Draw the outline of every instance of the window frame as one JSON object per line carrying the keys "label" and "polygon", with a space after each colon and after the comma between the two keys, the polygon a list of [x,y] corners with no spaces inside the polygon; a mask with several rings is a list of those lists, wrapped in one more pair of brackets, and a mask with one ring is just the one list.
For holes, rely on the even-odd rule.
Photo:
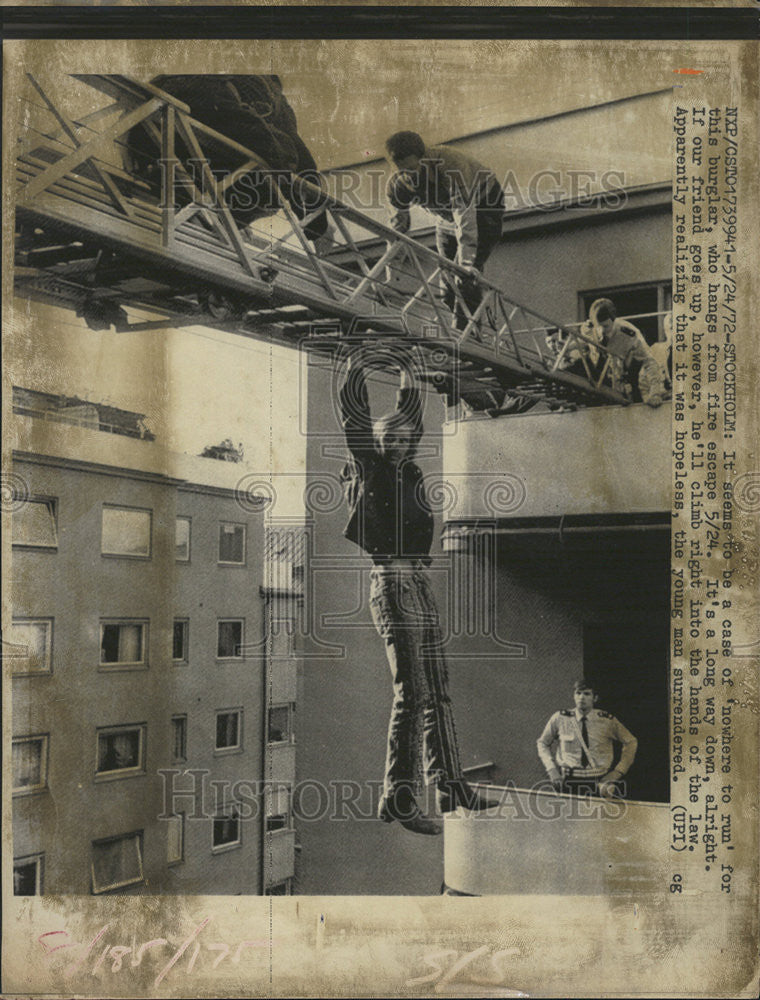
{"label": "window frame", "polygon": [[[247,563],[247,524],[243,522],[221,521],[217,523],[219,528],[217,542],[217,565],[228,567],[245,567]],[[221,550],[222,532],[225,527],[242,528],[242,560],[223,560],[221,557]]]}
{"label": "window frame", "polygon": [[[95,746],[96,753],[95,762],[95,779],[97,782],[125,779],[146,774],[145,763],[146,757],[147,723],[121,724],[121,725],[97,728]],[[119,768],[108,770],[98,771],[100,752],[100,738],[135,731],[139,732],[138,749],[138,764],[124,768]]]}
{"label": "window frame", "polygon": [[35,495],[24,498],[18,510],[30,504],[47,505],[52,525],[52,533],[54,541],[50,543],[29,541],[16,541],[13,536],[13,514],[11,526],[11,541],[12,547],[49,551],[57,551],[59,543],[58,534],[58,507],[59,501],[58,497],[42,495]]}
{"label": "window frame", "polygon": [[[175,562],[184,563],[189,563],[191,560],[192,524],[192,518],[184,515],[175,515],[175,541],[174,545],[175,557]],[[186,558],[181,558],[177,556],[176,528],[179,521],[183,521],[187,523],[188,528],[187,535],[187,554]]]}
{"label": "window frame", "polygon": [[[14,746],[24,743],[40,742],[41,746],[40,757],[40,783],[36,785],[12,786],[12,797],[40,794],[48,790],[49,756],[49,733],[39,733],[14,737],[12,739],[12,751]],[[12,773],[12,782],[14,777]]]}
{"label": "window frame", "polygon": [[[216,659],[222,661],[241,661],[245,659],[243,651],[245,642],[245,618],[217,618],[217,632]],[[220,629],[221,625],[227,623],[240,623],[240,641],[239,646],[240,654],[224,655],[220,654]]]}
{"label": "window frame", "polygon": [[[91,841],[91,856],[90,860],[91,876],[91,891],[93,895],[99,895],[114,891],[127,886],[145,883],[143,860],[144,830],[136,830],[124,834],[103,838],[98,838]],[[133,878],[104,887],[96,888],[95,864],[95,847],[132,838],[136,841],[137,857],[140,873],[138,877]]]}
{"label": "window frame", "polygon": [[14,857],[13,862],[13,872],[14,876],[17,867],[34,863],[35,867],[35,892],[32,894],[17,894],[15,890],[15,881],[14,879],[13,895],[16,896],[30,895],[39,896],[43,895],[44,871],[44,861],[45,855],[43,851],[35,854],[18,857]]}
{"label": "window frame", "polygon": [[18,616],[11,619],[12,647],[25,645],[21,643],[16,643],[13,634],[18,625],[47,625],[46,632],[45,657],[45,666],[40,669],[16,669],[12,663],[17,659],[26,659],[30,657],[17,656],[12,648],[8,655],[12,662],[11,671],[13,676],[50,676],[53,672],[53,643],[54,617],[36,617]]}
{"label": "window frame", "polygon": [[[98,670],[105,671],[119,671],[123,670],[132,671],[147,670],[149,665],[148,651],[149,635],[149,618],[101,618],[99,622],[100,628],[100,637],[98,651]],[[103,649],[103,628],[109,625],[123,626],[132,625],[140,625],[143,629],[141,649],[143,659],[139,661],[118,661],[106,662],[102,661]]]}
{"label": "window frame", "polygon": [[[214,755],[217,756],[232,754],[242,753],[244,748],[243,719],[244,714],[242,705],[233,707],[220,709],[215,710],[214,723]],[[217,745],[218,733],[218,720],[220,716],[236,714],[238,718],[237,729],[237,738],[238,742],[233,746],[220,747]]]}
{"label": "window frame", "polygon": [[[174,617],[173,622],[172,645],[172,664],[187,664],[189,661],[189,626],[190,622],[189,618]],[[183,655],[179,657],[174,657],[174,630],[178,624],[183,624]]]}
{"label": "window frame", "polygon": [[[212,854],[216,854],[231,850],[242,848],[242,821],[239,812],[235,806],[222,808],[221,813],[212,817]],[[214,838],[215,834],[214,829],[217,822],[223,821],[234,820],[237,825],[237,839],[233,841],[229,841],[219,844],[214,844]]]}
{"label": "window frame", "polygon": [[[296,704],[294,701],[271,704],[267,705],[266,734],[267,747],[279,747],[293,745],[295,744],[295,734],[294,727]],[[271,724],[270,717],[273,710],[286,709],[288,717],[287,735],[285,739],[275,740],[271,739]]]}
{"label": "window frame", "polygon": [[[171,716],[172,730],[172,763],[185,763],[187,760],[187,734],[188,730],[187,721],[187,714],[178,713]],[[184,729],[182,743],[183,756],[177,756],[175,752],[176,748],[175,729],[174,723],[180,721],[184,722]]]}
{"label": "window frame", "polygon": [[[101,546],[100,553],[102,558],[113,558],[143,561],[148,561],[152,558],[153,524],[153,512],[151,508],[135,507],[127,505],[104,502],[101,508]],[[147,514],[148,518],[148,544],[146,553],[133,553],[104,550],[104,515],[107,510],[112,510],[125,512]]]}

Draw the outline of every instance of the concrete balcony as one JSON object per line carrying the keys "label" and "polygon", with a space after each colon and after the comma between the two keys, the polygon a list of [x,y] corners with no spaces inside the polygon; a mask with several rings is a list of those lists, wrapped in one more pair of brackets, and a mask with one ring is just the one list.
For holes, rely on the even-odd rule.
{"label": "concrete balcony", "polygon": [[293,783],[295,779],[295,771],[296,749],[294,745],[269,746],[266,751],[265,772],[266,781],[275,784]]}
{"label": "concrete balcony", "polygon": [[490,787],[482,790],[501,804],[485,813],[449,813],[444,822],[444,882],[450,894],[483,895],[535,894],[558,895],[615,895],[659,892],[667,882],[670,811],[668,804],[585,798],[543,791]]}
{"label": "concrete balcony", "polygon": [[269,888],[286,879],[293,877],[295,869],[295,832],[291,830],[282,830],[266,834],[263,855],[265,888]]}
{"label": "concrete balcony", "polygon": [[483,521],[533,521],[546,518],[670,513],[671,407],[667,403],[656,410],[639,403],[626,407],[595,407],[572,412],[528,414],[497,418],[473,416],[448,426],[450,436],[444,438],[444,481],[450,504],[444,515],[449,524]]}

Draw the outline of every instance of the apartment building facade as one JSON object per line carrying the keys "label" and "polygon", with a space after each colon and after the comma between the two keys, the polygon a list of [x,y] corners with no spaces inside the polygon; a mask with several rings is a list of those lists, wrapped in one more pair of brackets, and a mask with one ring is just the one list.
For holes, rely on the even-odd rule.
{"label": "apartment building facade", "polygon": [[287,573],[265,569],[266,553],[276,560],[284,545],[272,545],[263,498],[238,488],[247,473],[244,465],[168,454],[155,442],[76,420],[41,419],[27,408],[14,416],[17,446],[13,466],[11,643],[12,713],[14,891],[20,895],[57,893],[290,893],[295,853],[290,802],[295,767],[296,629],[299,571],[288,564]]}

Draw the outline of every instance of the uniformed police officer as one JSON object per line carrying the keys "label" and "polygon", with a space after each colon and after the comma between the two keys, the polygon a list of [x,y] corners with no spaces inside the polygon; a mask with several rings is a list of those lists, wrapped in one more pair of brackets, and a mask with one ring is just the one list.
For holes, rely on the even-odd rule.
{"label": "uniformed police officer", "polygon": [[[620,793],[618,784],[634,762],[638,741],[622,723],[609,713],[595,708],[598,696],[591,683],[584,678],[577,681],[574,686],[575,709],[559,710],[550,718],[537,742],[538,753],[555,790],[579,794],[583,793],[614,796]],[[614,742],[621,744],[620,759],[613,769]]]}

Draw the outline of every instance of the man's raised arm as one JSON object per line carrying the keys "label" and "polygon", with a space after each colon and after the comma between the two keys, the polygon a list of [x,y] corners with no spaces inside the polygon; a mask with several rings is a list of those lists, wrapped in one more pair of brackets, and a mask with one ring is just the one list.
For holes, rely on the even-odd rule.
{"label": "man's raised arm", "polygon": [[339,391],[339,399],[341,414],[341,421],[348,448],[355,458],[374,449],[368,393],[366,383],[366,373],[361,358],[356,358],[352,353],[348,359],[346,370]]}
{"label": "man's raised arm", "polygon": [[415,380],[414,374],[406,364],[402,364],[396,406],[396,411],[412,427],[412,435],[408,454],[411,458],[415,453],[423,434],[422,405],[421,392]]}

